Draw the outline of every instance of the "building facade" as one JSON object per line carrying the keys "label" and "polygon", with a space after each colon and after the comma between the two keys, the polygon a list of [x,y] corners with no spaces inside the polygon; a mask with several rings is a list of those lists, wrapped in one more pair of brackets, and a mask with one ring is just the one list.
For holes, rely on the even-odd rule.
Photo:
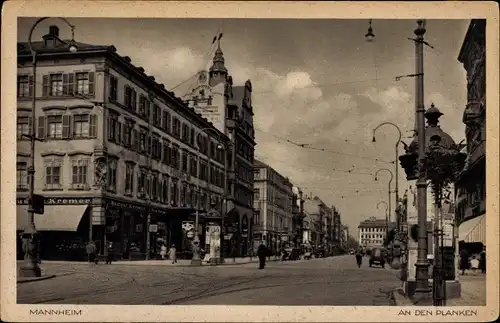
{"label": "building facade", "polygon": [[254,201],[255,217],[254,232],[255,242],[254,247],[258,247],[257,241],[263,242],[270,248],[272,252],[277,252],[283,246],[293,239],[292,222],[293,224],[292,200],[293,194],[292,189],[293,185],[290,181],[268,165],[258,160],[254,160]]}
{"label": "building facade", "polygon": [[213,126],[230,138],[230,144],[223,148],[228,152],[227,216],[226,220],[224,254],[228,256],[246,256],[253,245],[252,238],[253,213],[253,191],[254,187],[253,168],[255,145],[255,133],[253,125],[252,86],[251,81],[247,80],[243,86],[233,86],[233,81],[225,65],[225,61],[219,38],[217,42],[217,47],[214,54],[211,67],[207,70],[201,70],[196,77],[196,84],[188,89],[188,93],[183,97],[190,107],[209,120]]}
{"label": "building facade", "polygon": [[[35,215],[35,225],[42,232],[42,256],[49,257],[43,250],[55,250],[64,244],[81,245],[90,239],[98,241],[102,253],[105,241],[112,241],[117,254],[123,258],[142,257],[154,253],[156,239],[161,238],[169,244],[176,244],[178,251],[188,256],[191,246],[184,229],[186,220],[193,224],[196,208],[201,212],[200,223],[204,224],[203,214],[212,206],[221,210],[223,194],[224,153],[216,148],[219,137],[225,143],[230,142],[226,136],[151,76],[146,75],[143,68],[134,66],[129,57],[119,55],[113,46],[100,46],[78,43],[78,52],[70,53],[58,39],[59,35],[57,26],[51,26],[49,33],[33,45],[38,53],[37,78],[33,80],[30,51],[26,43],[18,43],[18,104],[17,135],[18,209],[17,220],[18,230],[22,230],[27,222],[27,196],[26,167],[29,163],[29,141],[24,139],[32,122],[36,122],[37,136],[35,163],[35,193],[45,196],[45,211],[43,215]],[[31,120],[31,95],[36,95],[36,120]],[[32,82],[40,84],[34,94]],[[202,129],[212,129],[198,136]]]}
{"label": "building facade", "polygon": [[293,216],[292,223],[292,231],[293,235],[292,240],[293,244],[297,247],[301,245],[303,237],[304,221],[305,217],[304,210],[304,205],[303,192],[299,187],[295,186],[292,189],[292,212]]}
{"label": "building facade", "polygon": [[321,246],[328,248],[332,245],[333,237],[333,229],[334,225],[333,218],[333,208],[328,207],[318,196],[309,196],[305,198],[304,205],[304,210],[306,214],[310,219],[310,242],[312,246],[317,247]]}
{"label": "building facade", "polygon": [[387,227],[391,230],[395,228],[395,223],[392,222],[388,224],[385,219],[378,219],[374,217],[370,217],[370,218],[361,222],[358,227],[358,241],[360,246],[368,248],[373,248],[380,247],[380,248],[384,246],[384,241],[386,237]]}
{"label": "building facade", "polygon": [[472,19],[468,29],[458,57],[467,73],[467,103],[463,115],[463,122],[465,126],[467,160],[460,178],[455,184],[455,212],[456,220],[459,225],[459,241],[468,245],[472,252],[479,252],[486,243],[485,221],[486,205],[486,126],[486,45],[485,41],[486,19]]}

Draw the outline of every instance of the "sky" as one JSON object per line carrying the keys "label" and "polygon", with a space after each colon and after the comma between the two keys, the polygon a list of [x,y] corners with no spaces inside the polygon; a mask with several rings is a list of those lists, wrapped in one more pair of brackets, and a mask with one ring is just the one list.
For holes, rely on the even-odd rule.
{"label": "sky", "polygon": [[[127,19],[67,18],[75,27],[75,40],[84,43],[115,46],[119,54],[130,57],[134,65],[143,67],[147,73],[181,97],[185,94],[195,73],[210,65],[213,53],[210,48],[213,37],[223,31],[221,45],[228,70],[235,85],[243,85],[248,78],[253,86],[254,125],[256,129],[256,158],[270,165],[309,195],[316,195],[329,205],[333,205],[340,211],[342,223],[347,224],[353,234],[361,221],[372,216],[384,218],[384,210],[375,208],[379,201],[387,201],[387,186],[390,176],[387,171],[380,171],[376,182],[373,175],[378,169],[387,168],[394,173],[395,148],[398,130],[389,126],[380,127],[376,135],[376,143],[372,142],[372,130],[382,122],[393,122],[399,126],[404,137],[410,137],[414,128],[415,94],[415,78],[403,78],[397,82],[394,77],[415,73],[414,43],[410,40],[417,23],[413,20],[373,20],[372,27],[377,39],[372,44],[365,41],[368,19],[268,19]],[[466,102],[466,72],[457,59],[469,22],[465,20],[427,20],[425,39],[435,48],[424,47],[424,101],[427,108],[433,103],[444,113],[440,125],[457,143],[465,138],[465,126],[461,121]],[[34,32],[33,39],[41,39],[51,24],[59,24],[61,38],[70,38],[70,29],[56,20],[49,20],[40,24]],[[18,25],[18,40],[26,41],[34,18],[21,18]],[[406,182],[403,169],[398,167],[400,197],[411,183]],[[302,143],[314,149],[303,148]],[[396,203],[392,195],[392,207]],[[403,138],[408,143],[413,139]]]}

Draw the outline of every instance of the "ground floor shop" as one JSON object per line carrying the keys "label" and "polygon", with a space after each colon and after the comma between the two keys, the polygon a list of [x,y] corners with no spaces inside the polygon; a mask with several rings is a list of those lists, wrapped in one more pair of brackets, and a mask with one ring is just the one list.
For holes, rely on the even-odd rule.
{"label": "ground floor shop", "polygon": [[224,221],[224,240],[223,253],[224,257],[245,257],[254,254],[253,245],[253,232],[252,219],[253,209],[249,209],[235,204],[229,211]]}
{"label": "ground floor shop", "polygon": [[[166,208],[153,207],[145,203],[140,203],[117,199],[97,197],[51,197],[45,199],[45,209],[43,215],[35,214],[34,220],[35,226],[39,232],[41,241],[40,255],[41,259],[73,260],[78,261],[86,259],[86,245],[90,238],[96,243],[98,254],[105,254],[108,245],[112,244],[112,251],[116,260],[125,259],[134,260],[145,259],[149,250],[149,258],[156,258],[160,251],[161,245],[165,243],[168,248],[175,244],[179,258],[192,258],[192,245],[191,241],[194,235],[185,229],[190,225],[193,229],[196,218],[196,210],[189,208]],[[30,220],[28,212],[27,199],[17,198],[17,258],[23,259],[21,234]],[[204,212],[199,212],[199,235],[202,249],[205,239],[205,229]]]}

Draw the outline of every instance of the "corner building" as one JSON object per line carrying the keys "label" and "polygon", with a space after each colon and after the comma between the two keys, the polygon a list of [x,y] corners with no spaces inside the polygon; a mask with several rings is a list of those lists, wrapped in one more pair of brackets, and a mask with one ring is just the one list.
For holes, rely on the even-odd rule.
{"label": "corner building", "polygon": [[465,124],[466,146],[467,155],[466,164],[459,179],[455,184],[455,212],[456,220],[459,225],[458,231],[460,249],[465,247],[471,254],[480,253],[486,243],[486,157],[486,44],[485,40],[486,28],[486,19],[472,19],[468,29],[458,57],[467,73],[467,102],[463,115],[463,123]]}
{"label": "corner building", "polygon": [[227,193],[227,209],[224,228],[225,235],[223,248],[224,256],[247,256],[253,245],[253,230],[252,226],[254,222],[253,195],[254,180],[253,175],[253,168],[255,145],[255,133],[253,125],[252,86],[251,80],[247,80],[243,86],[233,85],[233,80],[226,67],[223,52],[221,48],[220,39],[218,39],[211,66],[206,70],[202,70],[197,73],[195,83],[188,88],[187,93],[183,98],[189,106],[210,121],[219,132],[225,134],[230,140],[224,149],[228,154]]}
{"label": "corner building", "polygon": [[293,207],[292,203],[293,197],[293,184],[286,178],[275,170],[270,166],[256,159],[254,165],[254,176],[255,180],[254,185],[255,215],[255,240],[254,249],[256,252],[260,243],[264,243],[273,253],[279,252],[281,248],[293,240]]}
{"label": "corner building", "polygon": [[[51,26],[48,34],[33,44],[38,53],[37,78],[33,80],[30,50],[26,43],[18,43],[17,166],[17,230],[22,231],[27,221],[27,167],[29,163],[29,141],[23,136],[29,134],[31,122],[36,123],[38,141],[35,147],[35,193],[45,196],[45,211],[43,215],[35,214],[35,224],[42,236],[42,258],[81,258],[84,253],[84,245],[89,239],[98,240],[101,254],[106,241],[112,241],[118,257],[144,259],[148,250],[155,257],[156,239],[163,238],[169,245],[175,244],[181,255],[189,258],[191,245],[182,226],[183,221],[194,221],[197,205],[202,213],[209,209],[212,200],[220,210],[223,192],[224,153],[213,148],[219,136],[226,143],[230,140],[209,122],[155,80],[153,76],[146,75],[143,68],[134,66],[129,57],[119,55],[114,47],[77,43],[78,51],[72,54],[57,39],[59,33],[57,26]],[[36,120],[31,120],[31,96],[36,95]],[[200,233],[204,242],[203,217],[200,217]],[[197,136],[200,130],[207,128],[214,130]],[[33,94],[32,82],[37,82],[37,91]],[[196,145],[200,147],[199,160]]]}

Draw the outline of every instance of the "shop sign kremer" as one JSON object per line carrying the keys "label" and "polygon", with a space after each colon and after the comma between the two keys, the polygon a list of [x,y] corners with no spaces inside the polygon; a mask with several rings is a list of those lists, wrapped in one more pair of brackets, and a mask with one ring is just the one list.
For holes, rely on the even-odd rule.
{"label": "shop sign kremer", "polygon": [[[44,200],[44,204],[47,205],[87,205],[91,203],[92,199],[93,198],[87,197],[45,197]],[[16,204],[19,205],[28,204],[28,198],[17,198],[16,200]]]}

